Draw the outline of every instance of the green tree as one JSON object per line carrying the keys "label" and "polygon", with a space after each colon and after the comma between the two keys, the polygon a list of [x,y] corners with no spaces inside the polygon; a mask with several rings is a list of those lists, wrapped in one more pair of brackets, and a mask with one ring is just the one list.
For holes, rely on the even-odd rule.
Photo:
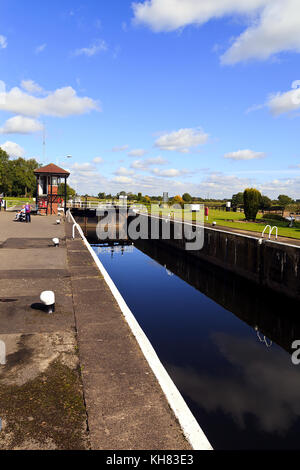
{"label": "green tree", "polygon": [[8,176],[9,176],[9,157],[7,153],[0,147],[0,193],[3,193],[5,196],[9,192],[11,188]]}
{"label": "green tree", "polygon": [[[67,184],[67,199],[74,198],[76,195],[76,191],[71,187]],[[58,188],[58,194],[63,197],[65,196],[65,183],[61,183]]]}
{"label": "green tree", "polygon": [[272,202],[270,198],[266,196],[262,195],[260,204],[259,208],[264,212],[265,210],[269,210],[272,206]]}
{"label": "green tree", "polygon": [[106,196],[105,192],[100,192],[98,195],[98,197],[101,201],[101,199],[105,199],[106,197]]}
{"label": "green tree", "polygon": [[281,205],[283,207],[288,206],[286,205],[290,204],[294,202],[289,196],[285,195],[279,195],[278,198],[279,205]]}
{"label": "green tree", "polygon": [[187,203],[193,202],[192,201],[192,196],[188,193],[184,193],[182,196],[183,201]]}
{"label": "green tree", "polygon": [[243,195],[244,203],[244,209],[246,220],[251,221],[255,221],[259,207],[261,199],[261,193],[257,190],[253,188],[246,188]]}
{"label": "green tree", "polygon": [[242,192],[240,192],[238,193],[233,195],[231,200],[232,206],[233,208],[237,208],[238,206],[243,205],[244,201],[244,196]]}

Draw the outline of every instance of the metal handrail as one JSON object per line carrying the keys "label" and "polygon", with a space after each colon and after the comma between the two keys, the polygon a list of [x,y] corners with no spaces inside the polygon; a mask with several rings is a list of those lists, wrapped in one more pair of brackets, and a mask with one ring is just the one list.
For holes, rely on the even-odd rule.
{"label": "metal handrail", "polygon": [[269,229],[269,239],[270,239],[273,231],[275,228],[275,237],[277,241],[278,235],[278,227],[276,226],[271,227],[270,225],[266,225],[262,233],[262,238],[264,237],[265,231],[266,231],[268,227]]}

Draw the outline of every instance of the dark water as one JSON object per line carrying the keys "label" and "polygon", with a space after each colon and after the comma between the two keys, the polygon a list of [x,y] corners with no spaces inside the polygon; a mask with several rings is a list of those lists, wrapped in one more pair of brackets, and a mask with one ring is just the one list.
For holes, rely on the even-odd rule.
{"label": "dark water", "polygon": [[136,246],[115,249],[94,247],[99,257],[154,347],[158,355],[215,449],[299,449],[300,415],[300,367],[291,363],[291,344],[296,339],[300,339],[299,304],[269,292],[203,263],[196,262],[177,252],[168,251],[154,242],[138,242]]}

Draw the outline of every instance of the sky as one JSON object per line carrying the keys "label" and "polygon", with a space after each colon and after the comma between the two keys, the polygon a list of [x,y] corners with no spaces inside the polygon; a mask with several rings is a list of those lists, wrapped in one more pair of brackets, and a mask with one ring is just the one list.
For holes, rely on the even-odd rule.
{"label": "sky", "polygon": [[170,195],[189,193],[195,196],[215,198],[228,198],[247,187],[255,187],[273,199],[283,193],[300,200],[300,153],[299,142],[300,106],[300,0],[135,0],[56,0],[40,2],[33,0],[0,0],[0,146],[13,158],[35,158],[42,164],[55,163],[71,171],[69,183],[81,194],[116,193],[122,191],[155,195],[168,191]]}

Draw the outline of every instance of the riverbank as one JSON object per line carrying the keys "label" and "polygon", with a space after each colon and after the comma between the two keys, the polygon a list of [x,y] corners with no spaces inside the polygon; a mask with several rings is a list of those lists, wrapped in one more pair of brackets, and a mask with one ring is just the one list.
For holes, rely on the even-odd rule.
{"label": "riverbank", "polygon": [[[71,224],[56,225],[54,217],[32,217],[32,224],[12,222],[13,214],[0,212],[0,340],[6,344],[7,364],[0,366],[0,416],[2,420],[2,429],[0,433],[0,449],[167,449],[191,449],[158,383],[111,292],[81,239],[71,239]],[[39,296],[43,290],[53,290],[56,295],[56,309],[54,314],[48,315],[40,309]],[[51,239],[55,236],[61,239],[60,248],[54,248]]]}

